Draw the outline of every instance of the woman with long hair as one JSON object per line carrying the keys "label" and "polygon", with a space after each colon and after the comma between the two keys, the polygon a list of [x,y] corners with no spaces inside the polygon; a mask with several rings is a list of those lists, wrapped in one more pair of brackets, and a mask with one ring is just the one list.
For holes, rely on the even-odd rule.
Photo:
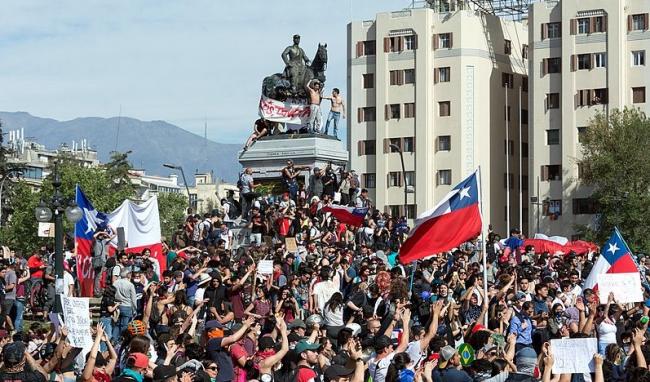
{"label": "woman with long hair", "polygon": [[345,324],[343,317],[343,310],[344,306],[343,297],[340,292],[335,292],[325,304],[323,310],[323,323],[327,328],[327,334],[329,338],[336,339],[339,331]]}
{"label": "woman with long hair", "polygon": [[412,369],[412,364],[410,356],[405,352],[395,354],[395,355],[388,368],[386,377],[385,382],[410,382],[414,381],[415,375],[414,371]]}

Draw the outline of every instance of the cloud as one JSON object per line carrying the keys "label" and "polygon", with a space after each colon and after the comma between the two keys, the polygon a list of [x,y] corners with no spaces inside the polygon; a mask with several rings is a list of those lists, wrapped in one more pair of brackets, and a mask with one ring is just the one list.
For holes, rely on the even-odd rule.
{"label": "cloud", "polygon": [[295,1],[224,1],[220,0],[174,1],[42,1],[6,0],[0,4],[0,50],[3,54],[0,63],[0,104],[5,111],[27,111],[35,115],[65,120],[83,116],[117,116],[121,107],[123,115],[146,120],[165,120],[202,135],[205,118],[209,127],[208,138],[224,142],[242,143],[249,134],[256,115],[262,77],[283,70],[280,54],[295,32],[302,35],[302,45],[309,56],[313,56],[318,42],[327,42],[329,52],[328,87],[346,88],[346,26],[350,19],[371,19],[379,11],[399,9],[411,1],[363,0]]}

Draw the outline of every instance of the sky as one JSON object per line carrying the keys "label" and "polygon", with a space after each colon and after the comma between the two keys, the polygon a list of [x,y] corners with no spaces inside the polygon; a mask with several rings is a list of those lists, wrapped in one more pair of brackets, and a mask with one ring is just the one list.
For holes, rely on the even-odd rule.
{"label": "sky", "polygon": [[81,117],[111,117],[120,115],[145,120],[164,120],[203,136],[206,120],[208,139],[226,143],[243,143],[252,130],[252,125],[256,117],[262,79],[285,68],[280,55],[295,33],[302,34],[301,45],[309,57],[313,58],[319,42],[328,44],[328,63],[326,91],[338,86],[346,95],[346,45],[347,24],[352,20],[372,20],[377,12],[399,10],[409,6],[412,0],[248,0],[211,0],[173,1],[163,0],[59,1],[1,0],[0,5],[0,111],[25,111],[37,116],[65,120]]}

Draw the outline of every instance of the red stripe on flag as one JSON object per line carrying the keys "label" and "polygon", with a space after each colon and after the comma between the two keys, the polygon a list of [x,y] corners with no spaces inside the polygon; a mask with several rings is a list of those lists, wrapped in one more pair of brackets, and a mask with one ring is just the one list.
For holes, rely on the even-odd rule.
{"label": "red stripe on flag", "polygon": [[467,241],[475,238],[480,234],[482,227],[480,212],[477,203],[434,218],[424,221],[403,244],[400,250],[399,260],[403,264],[407,264],[411,262],[431,255],[440,253],[457,247],[461,244]]}

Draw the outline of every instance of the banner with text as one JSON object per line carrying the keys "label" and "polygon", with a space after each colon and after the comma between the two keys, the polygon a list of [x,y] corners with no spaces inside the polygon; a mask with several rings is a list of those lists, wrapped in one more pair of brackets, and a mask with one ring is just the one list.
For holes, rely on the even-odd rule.
{"label": "banner with text", "polygon": [[63,311],[64,322],[68,330],[68,339],[72,347],[85,349],[89,350],[92,346],[93,342],[91,327],[91,321],[89,305],[89,298],[80,298],[61,296],[61,300]]}
{"label": "banner with text", "polygon": [[594,366],[593,357],[598,351],[596,338],[580,338],[578,339],[558,339],[550,341],[550,347],[555,361],[552,368],[553,374],[589,373],[594,371]]}
{"label": "banner with text", "polygon": [[644,301],[639,273],[606,273],[604,274],[599,274],[597,278],[598,291],[601,304],[607,304],[609,293],[612,292],[617,303],[632,303]]}
{"label": "banner with text", "polygon": [[310,113],[309,104],[287,101],[283,102],[262,96],[259,105],[259,115],[265,119],[273,122],[303,125],[307,124]]}

